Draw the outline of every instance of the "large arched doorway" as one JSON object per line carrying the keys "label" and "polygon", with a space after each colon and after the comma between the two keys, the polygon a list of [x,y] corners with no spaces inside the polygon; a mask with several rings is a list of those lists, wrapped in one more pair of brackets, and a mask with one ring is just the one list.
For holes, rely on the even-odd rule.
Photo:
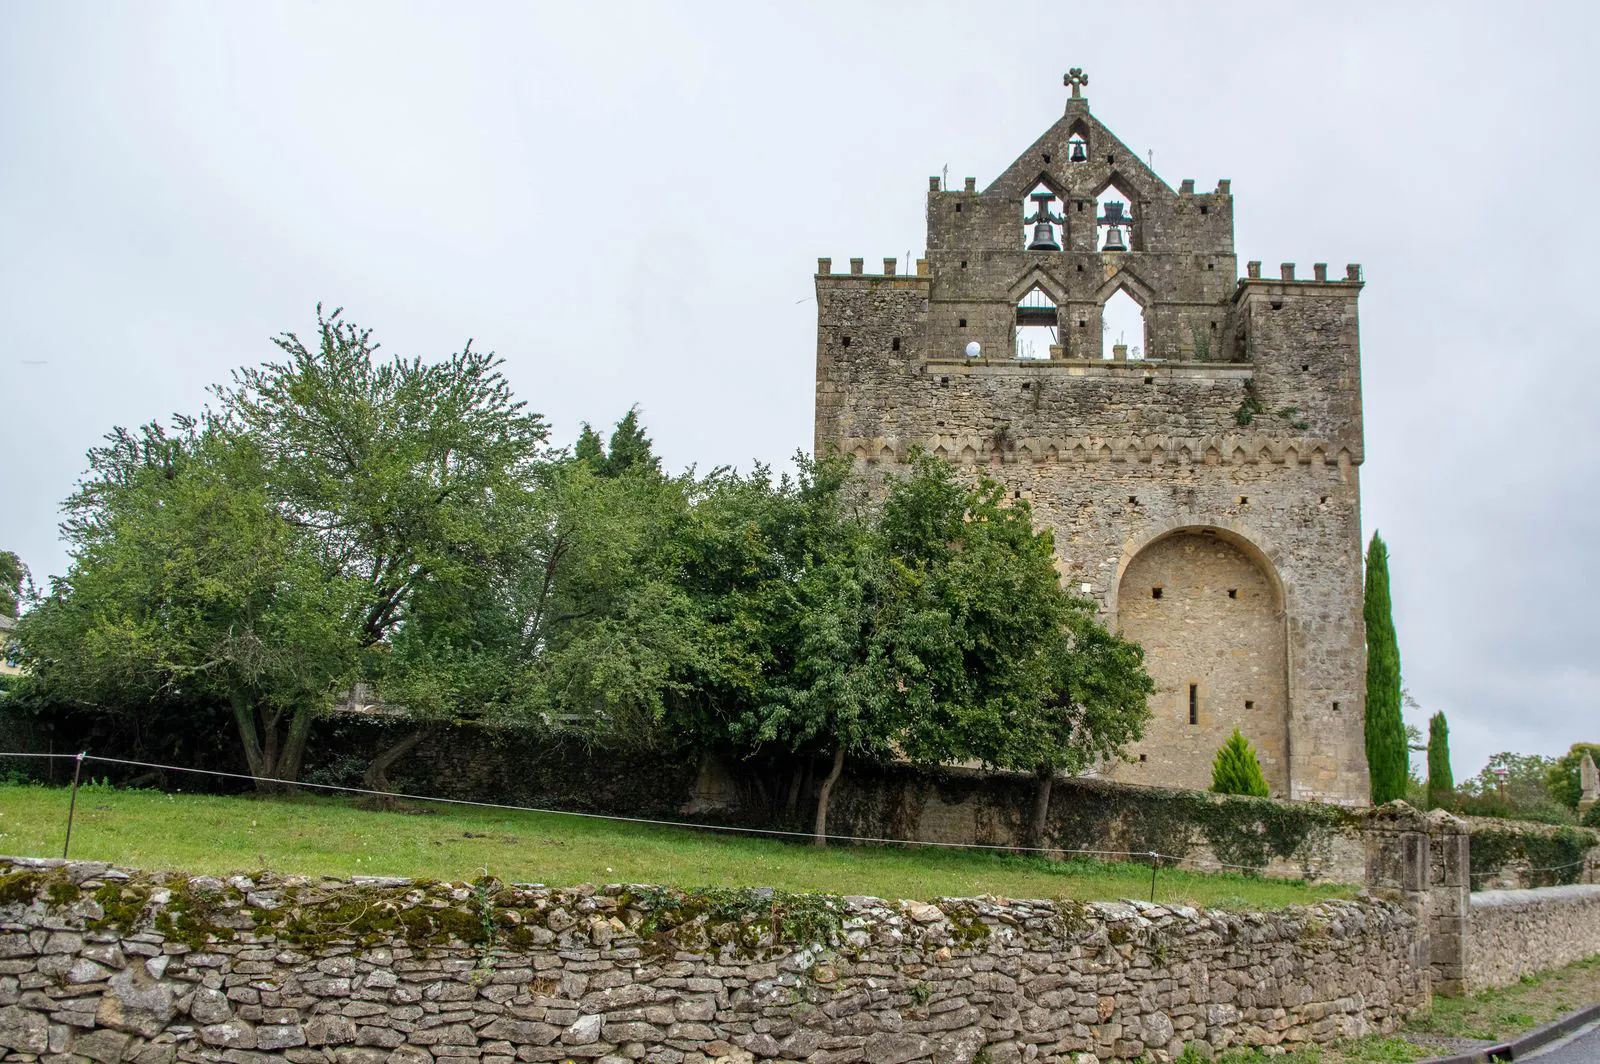
{"label": "large arched doorway", "polygon": [[1172,533],[1146,546],[1127,565],[1117,591],[1117,621],[1123,635],[1145,647],[1147,667],[1157,686],[1144,739],[1129,750],[1135,761],[1112,766],[1108,775],[1131,782],[1204,789],[1210,787],[1212,762],[1218,748],[1237,726],[1255,747],[1273,794],[1288,794],[1289,754],[1286,633],[1281,587],[1270,571],[1270,562],[1252,547],[1214,529],[1188,529]]}

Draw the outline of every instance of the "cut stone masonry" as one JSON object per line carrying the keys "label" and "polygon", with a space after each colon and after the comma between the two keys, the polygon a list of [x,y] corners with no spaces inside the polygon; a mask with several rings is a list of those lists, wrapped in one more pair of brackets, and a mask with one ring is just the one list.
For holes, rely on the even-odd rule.
{"label": "cut stone masonry", "polygon": [[[1362,733],[1364,682],[1359,468],[1364,460],[1357,300],[1364,283],[1358,264],[1332,280],[1323,262],[1302,280],[1291,262],[1267,279],[1256,261],[1238,278],[1230,181],[1201,194],[1188,179],[1175,191],[1091,113],[1087,98],[1074,94],[1061,117],[984,190],[970,177],[958,191],[931,177],[927,194],[927,250],[912,274],[867,274],[859,257],[843,275],[819,258],[815,446],[851,455],[875,483],[901,470],[917,448],[998,479],[1052,531],[1064,581],[1102,606],[1107,623],[1142,642],[1158,689],[1146,738],[1100,771],[1115,779],[1169,786],[1208,787],[1211,755],[1236,726],[1256,745],[1275,795],[1364,805],[1369,791]],[[1102,357],[1102,308],[1121,291],[1143,307],[1142,358]],[[1018,328],[1053,328],[1048,358],[1014,358]]]}

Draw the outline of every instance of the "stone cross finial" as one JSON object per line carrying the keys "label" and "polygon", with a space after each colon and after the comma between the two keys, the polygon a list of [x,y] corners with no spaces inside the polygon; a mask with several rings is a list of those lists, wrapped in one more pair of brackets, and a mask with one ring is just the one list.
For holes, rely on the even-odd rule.
{"label": "stone cross finial", "polygon": [[1071,88],[1073,100],[1080,98],[1080,88],[1088,84],[1088,77],[1082,68],[1073,67],[1064,77],[1063,84]]}

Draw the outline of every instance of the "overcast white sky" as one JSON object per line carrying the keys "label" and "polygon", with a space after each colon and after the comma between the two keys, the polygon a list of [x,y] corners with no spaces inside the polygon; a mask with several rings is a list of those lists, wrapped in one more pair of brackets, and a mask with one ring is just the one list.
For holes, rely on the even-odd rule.
{"label": "overcast white sky", "polygon": [[1459,779],[1500,749],[1556,754],[1578,739],[1600,741],[1600,675],[1595,656],[1600,453],[1595,348],[1600,75],[1593,4],[901,4],[77,3],[14,1],[0,6],[0,547],[18,550],[40,578],[64,570],[55,509],[82,470],[84,450],[111,427],[194,410],[232,367],[273,356],[269,335],[311,326],[316,301],[343,306],[397,352],[442,356],[470,337],[503,355],[520,393],[569,440],[581,420],[609,423],[636,401],[670,466],[779,461],[811,442],[815,257],[919,255],[928,174],[989,181],[1061,113],[1065,67],[1086,66],[1094,111],[1169,181],[1233,179],[1240,261],[1364,263],[1368,285],[1361,301],[1366,410],[1365,520],[1389,540],[1406,683],[1427,710],[1448,712]]}

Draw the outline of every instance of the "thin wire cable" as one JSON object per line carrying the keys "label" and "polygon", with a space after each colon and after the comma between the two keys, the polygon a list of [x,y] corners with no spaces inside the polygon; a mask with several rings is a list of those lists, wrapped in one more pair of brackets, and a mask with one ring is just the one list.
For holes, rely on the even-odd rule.
{"label": "thin wire cable", "polygon": [[[83,760],[103,763],[191,773],[223,778],[372,796],[489,809],[688,829],[814,839],[814,833],[779,829],[709,824],[586,812],[431,796],[257,776],[247,774],[168,765],[137,760],[88,755]],[[1180,859],[1150,852],[1070,849],[1061,847],[1029,847],[994,844],[960,843],[828,834],[826,838],[833,841],[933,847],[1038,852],[1060,852],[1097,856]],[[41,754],[29,756],[74,758],[73,754]],[[14,756],[0,751],[0,757]]]}
{"label": "thin wire cable", "polygon": [[[721,825],[575,811],[422,795],[307,782],[93,755],[84,755],[85,761],[188,773],[231,779],[337,792],[478,808],[697,830],[809,839],[815,838],[815,833],[780,829]],[[1261,866],[1144,851],[1089,850],[1052,846],[1041,847],[1014,845],[947,842],[880,837],[827,834],[825,838],[831,841],[901,846],[1039,854],[1058,853],[1095,857],[1117,857],[1168,862],[1172,864],[1237,869],[1259,873]],[[23,756],[73,759],[77,754],[16,754],[0,752],[0,757]]]}

